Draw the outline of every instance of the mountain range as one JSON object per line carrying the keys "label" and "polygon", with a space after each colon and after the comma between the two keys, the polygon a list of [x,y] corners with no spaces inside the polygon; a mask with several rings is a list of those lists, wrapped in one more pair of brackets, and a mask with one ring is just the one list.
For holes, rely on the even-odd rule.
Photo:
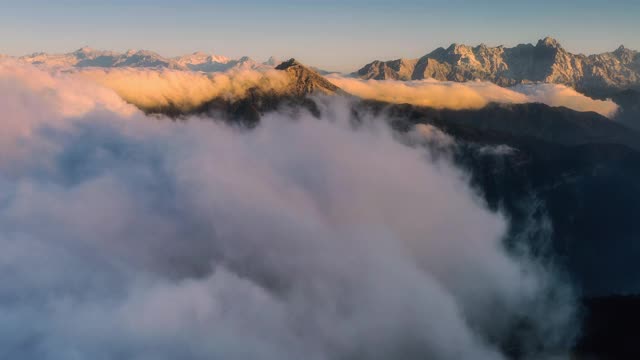
{"label": "mountain range", "polygon": [[573,54],[565,50],[556,39],[548,37],[538,41],[536,45],[530,44],[521,44],[511,48],[503,46],[489,47],[483,44],[473,47],[460,44],[453,44],[447,48],[439,48],[417,59],[400,59],[389,61],[373,61],[351,75],[364,79],[387,80],[418,80],[430,78],[445,81],[464,81],[479,80],[490,81],[502,86],[512,86],[517,84],[538,82],[564,84],[592,96],[606,96],[619,91],[629,89],[640,89],[640,53],[621,46],[614,51],[593,55]]}
{"label": "mountain range", "polygon": [[[488,81],[504,86],[538,82],[564,84],[592,97],[610,97],[625,89],[640,90],[640,52],[628,49],[622,46],[613,51],[594,55],[573,54],[564,49],[557,40],[547,37],[534,44],[520,44],[514,47],[452,44],[447,49],[440,47],[417,59],[399,59],[387,61],[373,61],[350,75],[358,78],[381,80],[419,80],[432,78],[437,80],[460,82],[478,80]],[[183,56],[168,58],[147,50],[130,50],[123,53],[99,50],[84,47],[73,52],[62,54],[35,53],[18,58],[29,63],[54,67],[115,67],[164,68],[208,72],[226,71],[234,68],[259,70],[272,69],[281,62],[273,57],[264,62],[258,62],[248,57],[233,59],[220,55],[197,52]],[[328,72],[313,68],[323,76]]]}
{"label": "mountain range", "polygon": [[110,51],[96,50],[88,47],[84,47],[70,53],[58,54],[36,53],[20,57],[19,60],[36,65],[43,65],[51,67],[103,67],[164,68],[208,72],[215,72],[226,71],[234,68],[258,70],[272,68],[280,62],[272,57],[264,63],[258,62],[246,56],[239,59],[231,59],[224,56],[199,52],[179,57],[167,58],[149,50],[130,50],[124,53]]}

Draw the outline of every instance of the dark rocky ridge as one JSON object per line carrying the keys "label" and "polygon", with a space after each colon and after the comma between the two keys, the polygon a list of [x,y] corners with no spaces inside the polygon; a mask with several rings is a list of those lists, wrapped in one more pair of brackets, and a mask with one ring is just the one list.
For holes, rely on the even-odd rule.
{"label": "dark rocky ridge", "polygon": [[624,125],[639,131],[640,131],[640,91],[629,89],[612,95],[611,99],[621,107],[615,119]]}
{"label": "dark rocky ridge", "polygon": [[[404,132],[417,124],[433,125],[453,137],[458,144],[455,151],[456,162],[471,174],[471,181],[492,209],[504,211],[512,221],[513,239],[526,232],[533,218],[538,221],[550,220],[549,244],[539,244],[535,238],[527,245],[542,251],[546,246],[552,257],[566,268],[574,282],[584,295],[595,296],[629,292],[640,293],[640,285],[634,276],[640,268],[636,260],[640,254],[640,249],[634,244],[640,237],[640,227],[635,218],[640,211],[640,135],[605,119],[591,118],[592,114],[548,107],[540,104],[510,106],[492,105],[484,109],[467,111],[441,110],[404,105],[393,105],[374,102],[364,102],[356,106],[356,113],[367,112],[387,115],[396,129]],[[494,154],[478,151],[481,147],[506,145],[515,151],[507,154]],[[547,132],[536,133],[540,121],[549,125]],[[624,132],[630,136],[622,143],[618,137]],[[603,137],[591,138],[593,133],[601,133]],[[540,207],[532,210],[533,203]]]}

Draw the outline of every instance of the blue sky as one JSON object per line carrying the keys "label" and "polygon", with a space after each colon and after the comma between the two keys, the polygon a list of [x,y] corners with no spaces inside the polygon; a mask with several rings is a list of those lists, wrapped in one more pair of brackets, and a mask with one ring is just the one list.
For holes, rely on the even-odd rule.
{"label": "blue sky", "polygon": [[453,42],[472,44],[504,45],[531,42],[548,35],[555,37],[570,51],[588,53],[612,50],[621,44],[640,50],[640,0],[567,0],[509,1],[503,0],[395,1],[365,0],[342,1],[276,0],[266,1],[246,0],[224,1],[187,0],[179,1],[157,0],[110,1],[42,0],[0,0],[0,53],[20,55],[37,51],[66,52],[87,45],[95,48],[120,50],[145,48],[170,56],[201,50],[234,57],[248,55],[260,60],[272,55],[282,58],[295,57],[309,64],[333,70],[350,71],[372,60],[420,56],[439,46],[446,46]]}

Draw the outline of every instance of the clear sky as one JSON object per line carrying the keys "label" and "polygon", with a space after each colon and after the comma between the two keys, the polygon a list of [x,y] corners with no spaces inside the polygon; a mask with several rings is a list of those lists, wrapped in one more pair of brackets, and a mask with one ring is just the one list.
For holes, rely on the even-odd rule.
{"label": "clear sky", "polygon": [[165,56],[173,56],[200,50],[235,57],[247,55],[261,61],[272,55],[280,58],[295,57],[308,64],[332,70],[351,71],[372,60],[420,56],[439,46],[446,46],[453,42],[470,44],[507,45],[535,41],[547,35],[557,38],[565,48],[573,52],[592,53],[612,50],[621,44],[640,51],[640,0],[539,0],[535,1],[515,0],[385,0],[326,0],[322,1],[300,0],[243,0],[221,1],[189,0],[109,0],[0,0],[0,53],[19,55],[38,51],[67,52],[87,45],[95,48],[112,50],[143,49],[154,50]]}

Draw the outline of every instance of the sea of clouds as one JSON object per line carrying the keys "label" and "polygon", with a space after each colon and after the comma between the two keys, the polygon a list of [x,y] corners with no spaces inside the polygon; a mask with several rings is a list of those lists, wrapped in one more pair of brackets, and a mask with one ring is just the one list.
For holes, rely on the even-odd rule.
{"label": "sea of clouds", "polygon": [[[505,359],[510,345],[532,357],[567,349],[575,331],[573,296],[552,270],[524,253],[509,254],[502,244],[509,220],[490,210],[469,186],[466,175],[445,158],[435,161],[415,137],[451,141],[436,130],[422,126],[408,135],[415,141],[399,141],[383,119],[364,116],[358,125],[354,125],[347,98],[324,100],[321,120],[305,114],[270,113],[252,130],[196,117],[180,123],[146,115],[117,95],[128,87],[107,86],[76,73],[52,72],[6,60],[0,63],[0,108],[3,114],[0,141],[0,358],[28,360],[109,359]],[[165,98],[178,88],[141,84],[136,72],[118,79],[149,93],[130,92],[132,97],[147,96],[155,89]],[[149,81],[167,81],[161,75]]]}
{"label": "sea of clouds", "polygon": [[73,71],[78,75],[113,90],[126,101],[141,108],[148,109],[167,107],[175,107],[180,110],[187,112],[213,99],[222,98],[229,100],[237,100],[246,96],[248,90],[258,88],[263,92],[282,93],[290,84],[291,80],[284,72],[275,70],[260,71],[243,69],[235,69],[225,72],[205,73],[165,69],[112,68],[90,68]]}
{"label": "sea of clouds", "polygon": [[490,82],[472,81],[462,83],[458,82],[440,81],[432,79],[408,81],[386,80],[364,80],[337,76],[333,76],[329,79],[335,84],[351,94],[364,98],[394,103],[405,103],[436,108],[459,109],[479,109],[490,103],[518,104],[527,103],[541,103],[556,107],[562,106],[578,111],[591,111],[612,119],[618,111],[618,105],[610,100],[596,100],[579,93],[573,89],[564,85],[556,84],[524,84],[509,88],[504,88]]}
{"label": "sea of clouds", "polygon": [[[612,100],[595,100],[581,94],[566,86],[557,84],[528,84],[505,88],[489,82],[474,81],[463,83],[440,81],[431,79],[413,81],[379,80],[361,80],[333,74],[327,77],[333,84],[358,97],[394,103],[405,103],[436,108],[459,109],[479,109],[492,102],[510,104],[533,103],[542,103],[552,106],[562,106],[578,111],[592,111],[613,119],[619,108]],[[115,68],[90,68],[72,70],[78,74],[115,91],[128,102],[142,108],[150,109],[173,106],[182,111],[189,111],[215,98],[236,99],[244,97],[249,89],[257,88],[264,92],[277,93],[284,93],[292,81],[284,72],[275,70],[260,71],[252,70],[233,70],[222,73],[204,73],[165,69]]]}

